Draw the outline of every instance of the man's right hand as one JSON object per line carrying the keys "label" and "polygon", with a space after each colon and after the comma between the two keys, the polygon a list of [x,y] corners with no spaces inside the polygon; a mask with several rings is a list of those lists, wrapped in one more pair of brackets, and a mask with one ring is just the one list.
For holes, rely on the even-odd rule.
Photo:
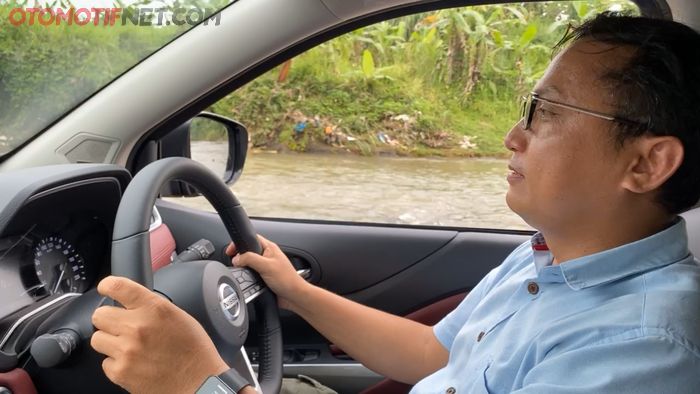
{"label": "man's right hand", "polygon": [[258,238],[262,248],[262,255],[251,252],[238,254],[235,246],[232,242],[226,249],[226,254],[233,257],[232,262],[235,267],[248,267],[259,273],[266,284],[277,296],[280,308],[290,309],[296,297],[300,296],[301,290],[310,285],[304,279],[300,277],[287,257],[276,244],[259,235]]}
{"label": "man's right hand", "polygon": [[229,369],[204,329],[194,318],[168,300],[141,285],[126,278],[111,276],[102,280],[97,287],[99,293],[120,303],[123,307],[101,306],[93,313],[92,322],[96,329],[90,343],[94,350],[107,356],[101,364],[106,376],[112,381],[132,393],[165,394],[192,394],[209,376],[218,375]]}

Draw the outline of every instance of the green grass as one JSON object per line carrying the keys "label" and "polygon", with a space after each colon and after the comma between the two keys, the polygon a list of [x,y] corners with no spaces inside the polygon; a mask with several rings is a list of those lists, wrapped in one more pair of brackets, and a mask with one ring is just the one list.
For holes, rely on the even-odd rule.
{"label": "green grass", "polygon": [[[248,127],[254,146],[269,149],[287,149],[299,152],[318,149],[321,145],[330,150],[341,150],[368,155],[387,152],[401,155],[440,156],[502,156],[508,153],[501,142],[517,117],[517,103],[487,91],[478,91],[466,102],[458,95],[438,85],[430,85],[399,68],[393,70],[390,78],[368,79],[360,75],[326,73],[313,69],[313,60],[302,57],[294,60],[289,78],[283,83],[276,82],[279,69],[273,70],[215,104],[211,110],[239,121]],[[329,145],[324,139],[325,126],[336,126],[338,131],[357,140],[343,142],[342,147]],[[294,135],[294,125],[305,118],[310,120],[302,135]],[[378,140],[378,132],[400,141],[400,145],[385,144]],[[464,136],[469,137],[475,148],[465,149],[460,147]],[[409,122],[394,121],[390,118],[403,115],[408,116]],[[315,126],[314,118],[320,119],[320,127]]]}

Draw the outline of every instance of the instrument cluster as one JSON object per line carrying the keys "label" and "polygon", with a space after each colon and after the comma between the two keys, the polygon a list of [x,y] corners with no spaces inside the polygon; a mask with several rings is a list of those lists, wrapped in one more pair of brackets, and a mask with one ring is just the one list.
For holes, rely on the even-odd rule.
{"label": "instrument cluster", "polygon": [[111,233],[120,195],[116,193],[105,193],[109,188],[109,183],[91,183],[63,189],[32,199],[19,210],[0,240],[0,315],[0,319],[39,302],[72,293],[81,294],[95,286],[99,278],[108,274]]}

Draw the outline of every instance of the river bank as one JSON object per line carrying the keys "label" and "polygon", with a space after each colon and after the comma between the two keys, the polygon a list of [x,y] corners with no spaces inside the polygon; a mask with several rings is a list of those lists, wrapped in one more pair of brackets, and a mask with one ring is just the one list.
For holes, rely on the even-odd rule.
{"label": "river bank", "polygon": [[[368,131],[358,132],[351,128],[342,125],[342,121],[334,121],[328,118],[308,117],[299,111],[295,111],[290,114],[278,117],[279,121],[272,128],[249,130],[249,151],[257,152],[328,154],[344,154],[364,156],[470,158],[490,158],[503,159],[511,155],[500,143],[496,144],[492,141],[487,144],[478,136],[461,134],[453,131],[429,129],[421,126],[418,116],[402,115],[388,115],[382,121],[371,123]],[[221,140],[220,134],[204,131],[193,132],[192,139],[202,141],[214,141]]]}
{"label": "river bank", "polygon": [[309,153],[347,153],[365,156],[435,157],[486,157],[503,158],[509,155],[505,149],[501,152],[486,151],[479,146],[479,137],[459,134],[451,131],[430,129],[421,125],[419,114],[414,115],[402,114],[385,116],[382,120],[371,125],[370,129],[362,133],[353,132],[353,128],[345,127],[339,121],[337,125],[332,119],[317,117],[309,117],[297,110],[284,117],[285,127],[278,133],[267,133],[267,140],[263,138],[252,139],[253,147],[276,151],[280,153],[290,152]]}
{"label": "river bank", "polygon": [[315,142],[308,143],[303,151],[298,150],[283,143],[272,143],[268,145],[255,147],[251,147],[250,151],[254,154],[264,154],[268,153],[281,154],[337,155],[342,155],[372,157],[403,157],[408,158],[412,157],[423,158],[463,158],[486,159],[505,159],[510,156],[508,153],[498,154],[484,154],[477,152],[456,148],[438,149],[418,146],[412,147],[372,146],[366,141],[359,141],[359,143],[353,143],[334,146],[330,146],[326,144]]}

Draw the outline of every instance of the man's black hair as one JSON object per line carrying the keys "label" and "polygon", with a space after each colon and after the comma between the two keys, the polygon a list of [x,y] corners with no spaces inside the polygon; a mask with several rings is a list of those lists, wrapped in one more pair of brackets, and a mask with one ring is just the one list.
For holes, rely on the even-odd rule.
{"label": "man's black hair", "polygon": [[616,46],[634,47],[633,55],[623,67],[608,72],[602,78],[613,89],[618,117],[633,120],[639,124],[619,123],[615,129],[614,139],[618,147],[622,147],[627,140],[648,134],[659,136],[674,136],[680,140],[684,149],[684,160],[676,172],[662,185],[656,199],[669,213],[676,214],[694,206],[700,198],[700,35],[688,26],[672,21],[622,15],[614,13],[603,13],[571,30],[558,46],[568,42],[588,39]]}

